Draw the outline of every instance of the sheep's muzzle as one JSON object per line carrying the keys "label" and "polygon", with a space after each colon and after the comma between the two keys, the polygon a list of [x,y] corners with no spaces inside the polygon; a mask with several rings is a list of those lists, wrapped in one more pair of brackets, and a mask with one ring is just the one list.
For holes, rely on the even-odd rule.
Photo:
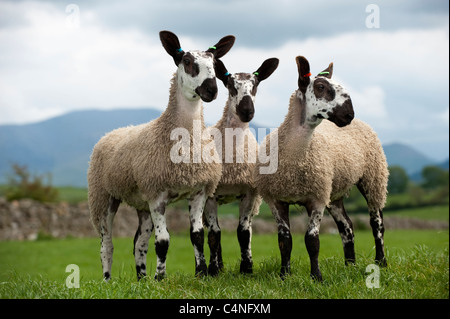
{"label": "sheep's muzzle", "polygon": [[204,102],[210,102],[216,99],[217,95],[218,89],[216,81],[216,78],[206,78],[200,86],[195,89],[195,91],[200,97]]}
{"label": "sheep's muzzle", "polygon": [[254,116],[254,105],[252,100],[250,96],[246,95],[245,95],[239,103],[237,107],[236,108],[236,112],[238,115],[241,121],[245,123],[251,121],[251,120]]}
{"label": "sheep's muzzle", "polygon": [[327,114],[328,116],[328,120],[332,121],[334,123],[339,127],[343,127],[350,124],[354,117],[354,112],[351,100],[349,97],[342,105],[339,105],[334,108],[332,112],[328,112]]}

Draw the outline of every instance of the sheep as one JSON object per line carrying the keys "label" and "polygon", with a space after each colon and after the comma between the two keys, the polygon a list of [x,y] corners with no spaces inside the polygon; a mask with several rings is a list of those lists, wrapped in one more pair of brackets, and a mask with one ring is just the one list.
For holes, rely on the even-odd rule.
{"label": "sheep", "polygon": [[[290,258],[292,247],[289,218],[289,204],[297,204],[305,206],[309,217],[309,221],[305,237],[305,244],[310,258],[311,276],[314,280],[323,281],[318,263],[319,247],[319,228],[325,207],[335,220],[342,240],[346,264],[355,262],[353,225],[345,210],[343,200],[354,184],[366,199],[370,216],[370,223],[375,241],[376,249],[375,262],[382,266],[387,264],[384,251],[384,227],[382,210],[386,202],[388,174],[386,158],[377,135],[366,123],[354,118],[353,106],[349,95],[343,87],[331,79],[333,68],[332,63],[315,77],[311,77],[308,59],[298,55],[296,59],[299,74],[298,88],[290,97],[289,109],[284,121],[277,130],[270,134],[278,134],[279,165],[275,174],[258,174],[255,170],[255,183],[258,191],[269,206],[278,225],[278,239],[281,256],[281,278],[290,273]],[[267,137],[260,146],[259,153],[272,148]]]}
{"label": "sheep", "polygon": [[[190,229],[190,237],[195,253],[195,275],[205,275],[207,269],[203,251],[204,240],[202,215],[206,198],[213,195],[221,176],[221,164],[219,160],[209,163],[202,162],[186,163],[173,162],[172,155],[174,140],[173,132],[181,128],[191,135],[195,122],[205,129],[202,101],[210,102],[216,98],[218,92],[214,69],[214,60],[223,56],[231,49],[235,40],[235,36],[226,36],[206,51],[183,51],[176,35],[169,31],[160,31],[160,39],[164,48],[173,59],[178,69],[172,78],[168,106],[159,118],[142,125],[120,128],[106,134],[95,146],[91,155],[88,173],[88,200],[92,223],[101,236],[101,258],[104,281],[110,281],[113,249],[112,236],[112,223],[121,201],[137,209],[139,225],[134,238],[134,253],[138,280],[146,275],[146,258],[150,234],[155,228],[155,248],[157,259],[155,279],[163,279],[166,271],[166,258],[170,238],[166,225],[165,208],[167,204],[185,198],[189,199]],[[208,143],[208,139],[202,139],[202,146]],[[195,148],[190,148],[187,153],[191,155]],[[179,152],[187,151],[180,148]]]}
{"label": "sheep", "polygon": [[264,61],[260,67],[253,73],[241,73],[229,74],[222,61],[216,60],[216,77],[221,80],[230,93],[225,106],[222,118],[209,130],[218,132],[220,139],[216,145],[217,149],[221,151],[222,165],[222,176],[213,197],[208,198],[205,207],[204,215],[208,230],[208,242],[210,249],[210,263],[208,269],[208,275],[216,275],[223,267],[220,238],[222,233],[218,223],[217,214],[218,205],[229,203],[236,200],[240,200],[239,209],[239,224],[237,230],[237,235],[241,251],[240,273],[252,273],[251,237],[252,233],[252,219],[254,215],[258,214],[262,199],[257,195],[253,180],[253,171],[256,164],[256,156],[258,145],[256,139],[249,129],[249,123],[254,115],[254,102],[257,89],[260,82],[268,78],[278,67],[279,60],[275,57]]}

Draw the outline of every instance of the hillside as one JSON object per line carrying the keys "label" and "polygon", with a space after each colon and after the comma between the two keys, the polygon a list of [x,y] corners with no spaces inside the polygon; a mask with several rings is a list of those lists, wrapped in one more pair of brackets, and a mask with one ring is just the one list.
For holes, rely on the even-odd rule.
{"label": "hillside", "polygon": [[[5,183],[12,163],[17,163],[28,166],[31,172],[40,173],[51,172],[53,185],[67,185],[84,187],[87,183],[86,179],[89,157],[95,144],[105,133],[117,128],[130,125],[136,125],[147,122],[159,116],[161,111],[149,108],[145,109],[130,109],[103,111],[97,110],[77,111],[37,123],[22,125],[0,125],[0,184]],[[444,163],[439,163],[429,158],[419,151],[407,145],[396,143],[384,146],[389,165],[399,165],[405,168],[410,176],[416,176],[424,166],[436,164],[448,168],[448,160]],[[257,123],[250,123],[257,133]]]}
{"label": "hillside", "polygon": [[0,126],[0,183],[5,181],[5,175],[10,169],[10,163],[16,162],[20,164],[26,164],[32,172],[51,172],[53,177],[53,184],[59,185],[86,186],[86,175],[89,157],[96,142],[107,132],[120,127],[144,123],[160,115],[159,111],[152,109],[135,109],[131,110],[120,110],[104,111],[94,110],[74,112],[45,121],[26,125],[8,125]]}
{"label": "hillside", "polygon": [[382,145],[385,152],[388,162],[389,166],[395,165],[402,166],[406,171],[410,175],[421,171],[424,166],[437,164],[435,163],[437,162],[429,158],[425,155],[409,146],[403,144],[397,143],[391,143],[393,144]]}

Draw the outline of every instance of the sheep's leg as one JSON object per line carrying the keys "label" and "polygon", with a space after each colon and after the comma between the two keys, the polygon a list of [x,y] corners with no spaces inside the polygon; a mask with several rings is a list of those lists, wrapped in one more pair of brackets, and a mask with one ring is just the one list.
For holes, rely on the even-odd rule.
{"label": "sheep's leg", "polygon": [[379,266],[383,267],[387,267],[387,262],[385,257],[384,246],[384,232],[385,230],[383,222],[383,216],[381,208],[380,210],[370,211],[370,224],[372,228],[372,232],[375,240],[376,254],[375,261]]}
{"label": "sheep's leg", "polygon": [[167,252],[169,247],[170,237],[166,225],[165,208],[167,204],[168,192],[162,192],[156,201],[149,203],[151,218],[153,222],[155,231],[155,248],[157,259],[157,263],[155,277],[156,280],[161,280],[164,278],[166,271],[166,260]]}
{"label": "sheep's leg", "polygon": [[109,200],[107,212],[106,214],[102,216],[100,223],[101,243],[101,258],[104,280],[109,281],[111,277],[111,270],[113,258],[113,251],[114,249],[112,239],[112,227],[114,218],[119,206],[121,201],[114,198],[110,196]]}
{"label": "sheep's leg", "polygon": [[376,253],[375,262],[379,265],[383,267],[387,266],[387,262],[385,257],[384,248],[384,233],[385,229],[384,227],[382,210],[377,207],[379,207],[375,202],[371,196],[369,191],[367,191],[362,180],[357,185],[358,189],[365,198],[369,208],[370,219],[370,223],[375,241]]}
{"label": "sheep's leg", "polygon": [[208,275],[214,276],[218,274],[221,269],[223,269],[223,264],[221,250],[221,230],[219,226],[218,221],[217,214],[218,204],[216,199],[211,197],[207,199],[205,206],[205,219],[207,223],[208,231],[208,243],[210,250],[210,262],[208,268]]}
{"label": "sheep's leg", "polygon": [[311,277],[315,280],[322,281],[322,275],[319,268],[318,260],[320,245],[319,235],[320,225],[325,207],[325,205],[315,205],[310,203],[306,205],[309,218],[309,222],[305,236],[305,243],[310,259],[311,273]]}
{"label": "sheep's leg", "polygon": [[280,275],[282,279],[288,274],[290,274],[290,260],[292,248],[292,238],[290,230],[289,213],[289,204],[285,202],[279,201],[267,201],[268,204],[277,223],[278,227],[278,241],[281,257],[281,271]]}
{"label": "sheep's leg", "polygon": [[352,222],[348,216],[345,210],[343,203],[343,199],[342,198],[333,202],[332,202],[328,208],[329,213],[331,214],[338,228],[342,241],[344,252],[346,266],[349,263],[355,263],[354,235],[353,226]]}
{"label": "sheep's leg", "polygon": [[253,194],[246,194],[241,200],[239,208],[239,224],[237,230],[237,235],[240,246],[241,252],[241,256],[240,273],[252,273],[252,267],[253,265],[251,248],[252,228],[252,221],[254,209],[256,202],[256,196]]}
{"label": "sheep's leg", "polygon": [[195,275],[200,276],[207,275],[207,268],[203,250],[204,244],[203,214],[204,206],[205,208],[206,197],[205,190],[203,189],[196,194],[189,200],[190,228],[190,236],[192,244],[194,248],[196,268],[195,266]]}
{"label": "sheep's leg", "polygon": [[153,229],[153,225],[149,210],[147,211],[137,210],[138,217],[139,221],[139,225],[136,232],[134,239],[134,246],[133,253],[135,257],[136,268],[137,276],[137,280],[139,280],[147,275],[146,270],[146,259],[148,250],[149,240]]}

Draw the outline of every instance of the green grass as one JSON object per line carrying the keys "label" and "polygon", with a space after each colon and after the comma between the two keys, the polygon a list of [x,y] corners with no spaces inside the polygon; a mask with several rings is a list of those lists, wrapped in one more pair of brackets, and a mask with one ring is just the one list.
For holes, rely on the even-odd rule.
{"label": "green grass", "polygon": [[[222,242],[225,270],[218,277],[194,278],[194,255],[188,234],[172,236],[167,261],[167,276],[161,283],[149,278],[136,282],[134,260],[132,253],[132,238],[114,238],[115,251],[111,283],[102,283],[99,253],[100,241],[95,238],[54,240],[40,240],[32,242],[0,242],[0,298],[193,298],[197,299],[210,298],[425,298],[449,298],[449,231],[398,230],[385,232],[386,251],[389,267],[381,269],[380,288],[367,289],[365,282],[368,275],[365,271],[367,266],[373,263],[374,254],[373,239],[370,231],[356,231],[357,264],[353,266],[344,266],[341,240],[338,234],[321,234],[321,248],[319,261],[324,279],[324,283],[316,283],[309,278],[309,260],[301,234],[293,234],[292,275],[283,281],[279,277],[280,260],[276,234],[254,235],[252,245],[255,272],[251,275],[239,275],[239,248],[235,233],[223,233]],[[80,288],[69,289],[65,285],[66,278],[69,274],[64,271],[69,264],[78,264],[80,271]],[[148,274],[154,276],[156,258],[151,248],[148,258]]]}
{"label": "green grass", "polygon": [[412,209],[411,208],[407,209],[402,209],[391,211],[385,212],[385,217],[392,216],[402,217],[409,218],[416,218],[426,220],[430,220],[449,221],[449,205],[436,205],[438,206],[419,207]]}
{"label": "green grass", "polygon": [[77,203],[85,201],[87,201],[87,190],[86,188],[82,188],[67,186],[65,187],[59,187],[57,188],[58,192],[58,200],[70,203]]}

